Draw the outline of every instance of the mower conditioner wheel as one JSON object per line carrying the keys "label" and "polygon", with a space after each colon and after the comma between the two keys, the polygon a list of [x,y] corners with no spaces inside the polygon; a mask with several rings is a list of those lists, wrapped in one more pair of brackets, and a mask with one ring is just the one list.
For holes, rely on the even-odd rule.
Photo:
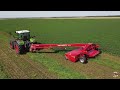
{"label": "mower conditioner wheel", "polygon": [[85,55],[81,57],[80,56],[79,60],[82,64],[86,64],[87,63],[87,59]]}

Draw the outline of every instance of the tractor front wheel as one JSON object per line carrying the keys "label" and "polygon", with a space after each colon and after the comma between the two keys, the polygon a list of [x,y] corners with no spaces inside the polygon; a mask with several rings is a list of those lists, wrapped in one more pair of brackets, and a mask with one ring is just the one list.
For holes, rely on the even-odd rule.
{"label": "tractor front wheel", "polygon": [[85,55],[83,55],[83,56],[79,58],[79,61],[83,64],[87,63],[87,59]]}
{"label": "tractor front wheel", "polygon": [[22,54],[24,51],[23,45],[18,45],[16,42],[15,47],[15,49],[17,54]]}
{"label": "tractor front wheel", "polygon": [[13,49],[14,49],[14,41],[10,41],[10,48]]}

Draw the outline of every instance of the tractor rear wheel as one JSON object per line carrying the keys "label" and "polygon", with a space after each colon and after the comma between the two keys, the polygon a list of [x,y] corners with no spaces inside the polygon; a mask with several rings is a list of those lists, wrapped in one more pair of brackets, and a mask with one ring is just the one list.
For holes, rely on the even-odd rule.
{"label": "tractor rear wheel", "polygon": [[15,49],[17,54],[21,54],[24,53],[24,45],[20,45],[17,43],[15,43]]}
{"label": "tractor rear wheel", "polygon": [[14,41],[10,41],[10,48],[13,49],[14,49]]}
{"label": "tractor rear wheel", "polygon": [[83,55],[83,56],[79,58],[79,61],[83,64],[87,63],[87,59],[85,55]]}

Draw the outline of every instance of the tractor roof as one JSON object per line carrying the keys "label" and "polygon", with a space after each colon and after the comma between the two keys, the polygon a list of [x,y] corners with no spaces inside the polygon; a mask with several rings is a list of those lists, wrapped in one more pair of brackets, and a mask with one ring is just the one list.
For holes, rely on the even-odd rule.
{"label": "tractor roof", "polygon": [[20,31],[17,31],[15,32],[20,34],[21,33],[27,33],[31,31],[27,30],[18,30]]}

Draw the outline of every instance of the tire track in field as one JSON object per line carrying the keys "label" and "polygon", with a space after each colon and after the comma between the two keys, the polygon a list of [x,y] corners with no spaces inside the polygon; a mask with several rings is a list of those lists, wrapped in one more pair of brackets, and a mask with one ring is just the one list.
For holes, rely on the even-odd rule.
{"label": "tire track in field", "polygon": [[[56,78],[60,78],[55,75],[53,73],[50,72],[48,72],[48,70],[45,69],[45,66],[41,65],[40,63],[37,62],[35,62],[31,60],[30,59],[28,60],[28,59],[26,59],[26,58],[29,58],[27,55],[23,56],[20,55],[21,58],[23,58],[23,60],[25,60],[26,62],[30,63],[33,67],[36,68],[38,71],[42,72],[44,76],[46,76],[47,78],[49,78],[49,79],[56,79]],[[24,59],[25,58],[25,59]]]}
{"label": "tire track in field", "polygon": [[[11,53],[14,53],[8,57],[13,61],[14,61],[14,62],[26,75],[30,78],[45,78],[43,79],[52,78],[57,78],[54,76],[49,74],[51,73],[47,72],[47,70],[46,70],[43,68],[42,68],[36,64],[31,60],[26,56],[28,55],[16,55],[14,50],[13,50],[9,48],[8,48],[3,51],[7,51],[5,52],[7,56],[8,55]],[[6,47],[8,47],[7,42],[5,46]]]}
{"label": "tire track in field", "polygon": [[[86,64],[82,64],[79,62],[74,63],[70,61],[64,59],[64,56],[56,53],[57,54],[53,53],[48,53],[50,54],[46,53],[46,56],[55,58],[55,60],[59,60],[57,61],[66,67],[68,67],[76,71],[81,73],[81,74],[89,76],[90,78],[97,79],[105,79],[103,78],[107,79],[105,78],[109,79],[114,78],[113,76],[113,72],[117,71],[120,72],[119,70],[115,70],[106,66],[101,65],[95,62],[89,62]],[[120,78],[120,77],[116,77],[119,78]]]}
{"label": "tire track in field", "polygon": [[7,75],[11,75],[9,76],[14,79],[20,78],[24,78],[22,79],[26,78],[27,80],[28,77],[17,65],[13,62],[3,50],[2,51],[0,47],[0,56],[1,58],[0,59],[5,66],[4,65],[5,69],[4,67],[5,71],[9,74]]}

